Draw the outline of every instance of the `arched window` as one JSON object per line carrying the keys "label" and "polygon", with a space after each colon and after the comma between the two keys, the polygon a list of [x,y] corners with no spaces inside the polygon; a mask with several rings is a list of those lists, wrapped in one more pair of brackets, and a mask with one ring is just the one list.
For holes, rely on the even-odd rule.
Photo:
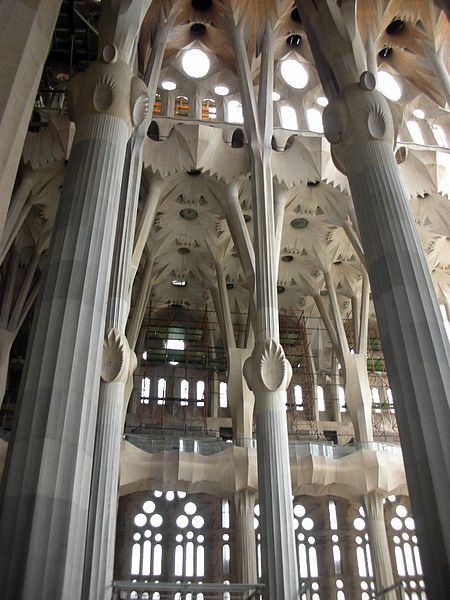
{"label": "arched window", "polygon": [[161,98],[160,94],[156,94],[154,103],[153,108],[153,116],[161,116],[162,109],[162,105]]}
{"label": "arched window", "polygon": [[296,111],[293,107],[284,105],[280,107],[280,114],[281,126],[286,129],[294,130],[298,130],[298,124]]}
{"label": "arched window", "polygon": [[381,406],[378,388],[372,386],[371,391],[372,399],[374,412],[377,413],[381,413]]}
{"label": "arched window", "polygon": [[196,386],[196,394],[197,406],[200,407],[204,407],[204,400],[205,386],[205,382],[200,380],[198,380]]}
{"label": "arched window", "polygon": [[149,403],[150,393],[150,378],[146,377],[145,376],[142,380],[141,385],[141,403],[147,404]]}
{"label": "arched window", "polygon": [[187,406],[188,404],[189,392],[189,383],[186,379],[182,379],[180,385],[180,391],[181,403],[180,401],[181,406]]}
{"label": "arched window", "polygon": [[216,105],[216,101],[209,98],[207,98],[202,101],[202,120],[215,120],[217,117],[216,111],[217,111]]}
{"label": "arched window", "polygon": [[219,404],[220,408],[227,408],[228,404],[227,399],[227,383],[225,382],[220,382],[219,385]]}
{"label": "arched window", "polygon": [[189,101],[188,97],[184,96],[178,96],[175,101],[175,116],[180,117],[188,117],[189,115]]}
{"label": "arched window", "polygon": [[162,405],[166,404],[165,403],[166,391],[166,380],[163,378],[158,379],[157,394],[158,399],[157,404]]}
{"label": "arched window", "polygon": [[449,147],[447,138],[443,128],[439,125],[435,124],[431,124],[431,128],[434,136],[439,146],[447,148]]}
{"label": "arched window", "polygon": [[149,127],[147,132],[147,136],[154,141],[159,141],[159,129],[158,125],[156,121],[152,121]]}
{"label": "arched window", "polygon": [[373,573],[373,569],[368,534],[366,530],[366,516],[364,507],[360,506],[358,515],[353,522],[355,533],[357,572],[361,580],[360,582],[362,593],[361,600],[369,600],[374,590]]}
{"label": "arched window", "polygon": [[324,393],[322,386],[317,385],[317,395],[318,409],[320,412],[324,412],[326,410],[325,406]]}
{"label": "arched window", "polygon": [[322,119],[322,114],[319,110],[314,108],[311,108],[306,111],[306,115],[309,129],[314,132],[320,133],[324,133]]}
{"label": "arched window", "polygon": [[303,398],[302,389],[300,385],[295,385],[294,388],[294,401],[296,410],[302,411],[304,410],[303,403]]}
{"label": "arched window", "polygon": [[390,412],[393,413],[395,412],[392,391],[389,387],[388,389],[387,387],[386,394],[388,400]]}
{"label": "arched window", "polygon": [[423,145],[424,141],[422,133],[420,126],[416,121],[410,120],[405,123],[413,141],[417,144]]}
{"label": "arched window", "polygon": [[409,597],[419,600],[425,599],[423,574],[417,538],[415,528],[415,524],[410,512],[407,502],[407,497],[403,500],[394,496],[389,496],[385,501],[385,512],[388,523],[387,530],[389,540],[393,545],[395,561],[395,568],[399,577],[405,582],[407,586],[405,590]]}
{"label": "arched window", "polygon": [[239,128],[234,130],[231,141],[231,146],[234,148],[242,148],[244,144],[244,134],[242,129]]}
{"label": "arched window", "polygon": [[232,100],[228,102],[227,107],[228,121],[232,123],[244,123],[242,104],[237,100]]}

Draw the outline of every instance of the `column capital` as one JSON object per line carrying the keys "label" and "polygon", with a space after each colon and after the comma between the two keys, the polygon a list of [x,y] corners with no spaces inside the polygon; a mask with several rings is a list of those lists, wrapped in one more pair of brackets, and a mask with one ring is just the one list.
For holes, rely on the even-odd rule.
{"label": "column capital", "polygon": [[358,83],[351,83],[343,87],[338,95],[330,101],[323,113],[323,122],[325,137],[330,142],[332,149],[332,156],[337,168],[346,175],[345,163],[343,155],[347,148],[359,143],[376,140],[386,142],[393,147],[395,140],[395,129],[391,111],[388,102],[380,92],[375,89],[376,81],[374,75],[368,71],[364,71],[361,75]]}
{"label": "column capital", "polygon": [[290,382],[292,375],[292,368],[288,360],[286,359],[284,351],[280,343],[272,338],[268,338],[262,342],[256,344],[252,354],[245,362],[243,370],[245,378],[249,387],[253,392],[266,391],[273,392],[286,390]]}
{"label": "column capital", "polygon": [[103,353],[101,371],[101,379],[107,383],[117,383],[119,382],[126,383],[129,376],[137,366],[137,359],[135,353],[130,349],[127,337],[116,328],[111,328],[106,332],[103,345]]}
{"label": "column capital", "polygon": [[85,72],[74,77],[70,87],[70,116],[77,124],[85,117],[101,114],[117,117],[124,121],[128,127],[130,135],[132,130],[143,122],[149,111],[149,99],[147,87],[143,80],[133,75],[131,68],[124,62],[118,58],[118,50],[113,44],[107,44],[103,49],[101,58],[92,64]]}

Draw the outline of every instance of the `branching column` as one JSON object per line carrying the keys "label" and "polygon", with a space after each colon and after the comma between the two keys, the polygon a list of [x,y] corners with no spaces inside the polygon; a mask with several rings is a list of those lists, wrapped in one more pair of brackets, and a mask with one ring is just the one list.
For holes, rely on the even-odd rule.
{"label": "branching column", "polygon": [[244,109],[244,121],[249,142],[251,165],[252,205],[254,218],[256,315],[255,322],[255,346],[252,356],[244,363],[244,375],[255,396],[259,499],[261,511],[262,570],[266,588],[266,598],[273,600],[294,600],[298,594],[298,579],[293,527],[292,496],[286,412],[286,390],[292,375],[292,370],[279,341],[278,307],[276,281],[277,267],[274,261],[274,243],[275,235],[273,189],[271,161],[271,142],[273,127],[273,107],[272,100],[274,57],[274,40],[273,25],[268,19],[262,37],[261,67],[258,103],[255,98],[244,38],[244,24],[232,25],[232,30]]}
{"label": "branching column", "polygon": [[0,138],[2,142],[0,153],[0,239],[2,233],[27,130],[45,61],[49,48],[62,0],[3,0],[0,7],[0,36],[2,47],[0,59]]}
{"label": "branching column", "polygon": [[74,89],[73,104],[77,127],[49,254],[48,267],[37,309],[33,336],[23,377],[18,419],[9,458],[9,468],[6,474],[0,522],[0,572],[5,600],[31,597],[79,600],[81,592],[93,450],[97,415],[98,393],[109,279],[126,146],[134,121],[148,102],[146,91],[124,62],[118,59],[114,47],[105,47],[103,59],[93,64],[81,77],[80,86]]}

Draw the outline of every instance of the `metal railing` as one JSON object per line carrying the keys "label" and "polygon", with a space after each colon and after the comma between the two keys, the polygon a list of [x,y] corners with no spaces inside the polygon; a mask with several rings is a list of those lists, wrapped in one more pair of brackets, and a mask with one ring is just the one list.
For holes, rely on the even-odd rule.
{"label": "metal railing", "polygon": [[[203,455],[212,455],[228,449],[232,445],[249,448],[256,448],[256,438],[242,438],[228,442],[218,438],[206,438],[202,439],[190,438],[150,438],[144,435],[134,434],[126,434],[124,438],[137,447],[150,453],[155,453],[174,450],[187,453],[197,453]],[[336,459],[344,458],[360,450],[366,449],[378,452],[386,452],[402,457],[401,446],[384,442],[367,442],[344,445],[336,445],[329,442],[301,442],[294,440],[289,443],[290,457],[313,456],[324,456]]]}
{"label": "metal railing", "polygon": [[211,599],[230,600],[255,600],[262,597],[263,584],[239,584],[235,583],[227,584],[213,583],[201,582],[203,583],[146,582],[115,581],[113,585],[113,600],[207,600]]}

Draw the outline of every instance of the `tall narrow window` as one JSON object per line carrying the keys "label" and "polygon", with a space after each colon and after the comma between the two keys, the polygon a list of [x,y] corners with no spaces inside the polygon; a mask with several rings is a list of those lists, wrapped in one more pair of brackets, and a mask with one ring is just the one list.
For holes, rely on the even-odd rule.
{"label": "tall narrow window", "polygon": [[439,146],[443,147],[448,148],[448,141],[445,133],[443,128],[439,125],[433,124],[431,126],[433,134]]}
{"label": "tall narrow window", "polygon": [[285,105],[280,107],[280,114],[281,124],[283,128],[293,130],[298,130],[298,124],[296,111],[293,107]]}
{"label": "tall narrow window", "polygon": [[175,116],[180,117],[188,117],[189,115],[189,101],[188,97],[184,96],[178,96],[175,101]]}
{"label": "tall narrow window", "polygon": [[325,411],[325,407],[324,392],[322,386],[317,386],[317,393],[318,409],[321,413]]}
{"label": "tall narrow window", "polygon": [[215,120],[217,117],[216,110],[216,103],[214,99],[207,98],[202,101],[202,120]]}
{"label": "tall narrow window", "polygon": [[150,393],[150,378],[146,377],[145,376],[142,380],[141,385],[141,403],[147,404],[149,403]]}
{"label": "tall narrow window", "polygon": [[162,107],[161,98],[160,94],[156,94],[155,97],[155,99],[153,107],[153,116],[160,116],[161,114]]}
{"label": "tall narrow window", "polygon": [[158,399],[157,403],[160,405],[164,405],[165,403],[166,391],[166,381],[164,378],[160,378],[158,381],[157,393]]}
{"label": "tall narrow window", "polygon": [[306,115],[309,129],[314,132],[320,133],[324,133],[322,119],[322,115],[319,109],[311,108],[306,111]]}
{"label": "tall narrow window", "polygon": [[381,406],[378,388],[372,386],[371,391],[372,399],[374,412],[379,413],[381,413]]}
{"label": "tall narrow window", "polygon": [[388,400],[390,412],[393,413],[395,412],[393,397],[391,388],[387,388],[386,391],[386,395]]}
{"label": "tall narrow window", "polygon": [[219,385],[219,404],[220,408],[227,408],[228,404],[227,399],[227,383],[225,382],[220,382]]}
{"label": "tall narrow window", "polygon": [[303,404],[303,400],[302,387],[298,384],[294,386],[294,398],[295,406],[296,410],[301,411],[305,410],[304,409]]}
{"label": "tall narrow window", "polygon": [[181,382],[180,387],[180,391],[181,403],[180,401],[181,406],[187,406],[188,404],[189,392],[189,382],[185,379],[184,378]]}
{"label": "tall narrow window", "polygon": [[232,123],[239,123],[239,124],[244,122],[242,105],[239,101],[235,100],[231,100],[227,105],[228,121]]}
{"label": "tall narrow window", "polygon": [[423,145],[424,141],[421,129],[419,124],[415,121],[410,120],[406,122],[406,125],[413,141],[417,144]]}
{"label": "tall narrow window", "polygon": [[346,408],[345,391],[343,387],[339,386],[338,390],[339,404],[340,408],[340,412],[346,412]]}
{"label": "tall narrow window", "polygon": [[205,382],[200,380],[201,381],[197,381],[196,390],[197,407],[204,407]]}

